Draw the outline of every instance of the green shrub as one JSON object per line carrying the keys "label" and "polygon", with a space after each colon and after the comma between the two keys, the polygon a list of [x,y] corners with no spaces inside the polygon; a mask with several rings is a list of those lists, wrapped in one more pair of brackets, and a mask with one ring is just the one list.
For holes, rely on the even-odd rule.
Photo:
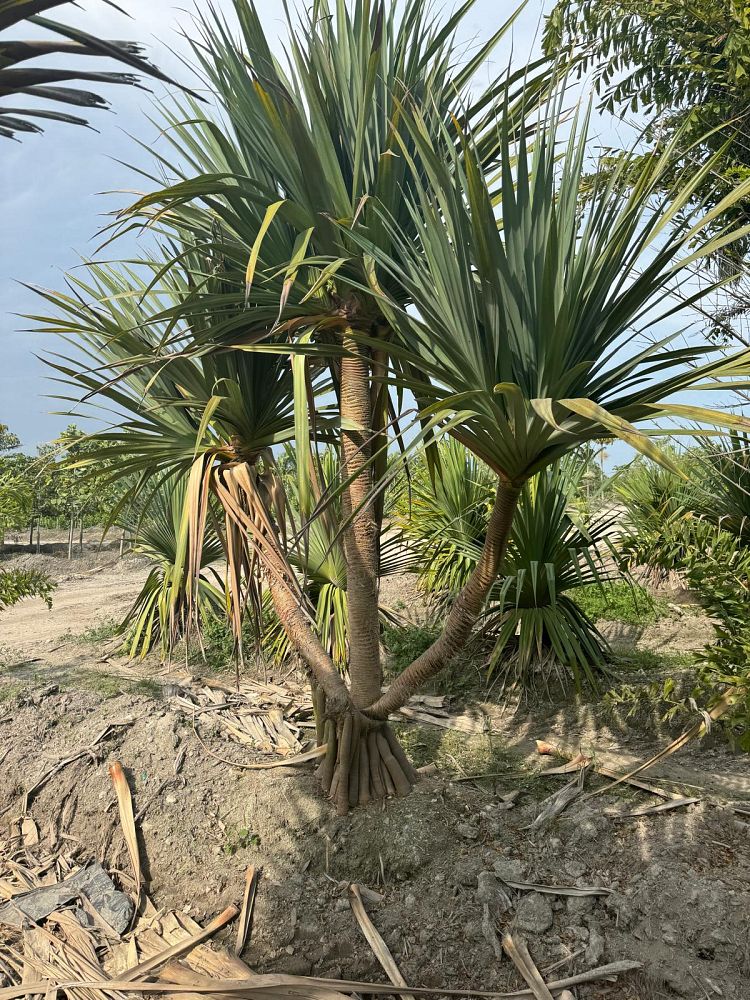
{"label": "green shrub", "polygon": [[5,571],[0,571],[0,611],[5,610],[26,598],[39,597],[46,602],[48,609],[52,606],[52,594],[57,585],[44,574],[35,570],[27,570],[16,569]]}
{"label": "green shrub", "polygon": [[[733,709],[721,722],[735,746],[750,752],[750,436],[734,434],[701,446],[684,456],[674,456],[688,474],[685,482],[673,472],[639,459],[617,486],[619,496],[626,504],[629,533],[621,540],[625,561],[644,565],[662,577],[675,568],[681,570],[715,623],[715,641],[708,644],[701,658],[693,702],[710,707],[730,688],[737,688]],[[636,616],[642,624],[644,615],[622,608],[596,609],[596,612],[630,622]],[[589,594],[577,597],[591,615],[598,599],[593,588]],[[654,613],[647,606],[654,601],[640,599],[646,615]]]}
{"label": "green shrub", "polygon": [[[429,690],[442,695],[463,699],[475,694],[477,687],[484,687],[486,679],[485,663],[488,651],[487,645],[479,638],[469,643],[458,657],[434,677],[429,686]],[[427,649],[439,634],[438,626],[405,624],[397,626],[386,625],[383,630],[383,644],[388,655],[385,672],[387,678],[396,676]]]}
{"label": "green shrub", "polygon": [[738,688],[733,710],[723,723],[733,743],[750,753],[750,549],[739,544],[737,538],[728,532],[718,531],[710,547],[695,553],[688,568],[688,579],[692,587],[700,593],[706,610],[715,619],[716,641],[706,648],[700,668],[698,683],[694,696],[697,701],[714,704],[730,686]]}
{"label": "green shrub", "polygon": [[[524,486],[513,525],[503,572],[490,595],[480,633],[493,644],[488,667],[505,682],[525,688],[548,684],[551,678],[595,685],[605,666],[609,647],[589,617],[567,594],[579,585],[605,581],[618,574],[612,560],[606,565],[601,555],[607,546],[608,518],[578,520],[571,509],[588,465],[576,455],[532,478]],[[418,469],[413,481],[411,509],[399,521],[414,552],[421,587],[431,594],[438,607],[445,609],[468,579],[480,556],[494,491],[494,477],[459,443],[450,439],[440,444],[435,455],[437,472],[432,482],[424,467]]]}
{"label": "green shrub", "polygon": [[[665,580],[671,572],[684,566],[693,542],[695,521],[689,481],[671,469],[638,457],[618,478],[615,484],[615,496],[625,507],[624,532],[617,545],[624,563],[628,568],[645,567],[653,579]],[[684,465],[687,475],[687,459],[672,452],[669,456],[677,466]]]}
{"label": "green shrub", "polygon": [[671,721],[686,710],[685,698],[679,698],[676,679],[670,677],[664,680],[657,680],[647,684],[636,684],[624,683],[605,692],[601,701],[613,713],[621,716],[628,721],[636,717],[656,713],[662,721]]}
{"label": "green shrub", "polygon": [[394,675],[398,675],[415,659],[425,652],[438,635],[438,629],[427,626],[415,626],[397,627],[385,626],[383,633],[383,643],[389,654],[389,669]]}
{"label": "green shrub", "polygon": [[588,618],[594,621],[610,620],[636,625],[647,625],[669,615],[669,609],[666,601],[654,597],[643,587],[634,583],[625,581],[616,581],[600,585],[591,585],[571,591],[571,597]]}
{"label": "green shrub", "polygon": [[118,634],[119,622],[113,617],[109,616],[86,629],[76,637],[81,642],[92,645],[98,645],[114,638]]}

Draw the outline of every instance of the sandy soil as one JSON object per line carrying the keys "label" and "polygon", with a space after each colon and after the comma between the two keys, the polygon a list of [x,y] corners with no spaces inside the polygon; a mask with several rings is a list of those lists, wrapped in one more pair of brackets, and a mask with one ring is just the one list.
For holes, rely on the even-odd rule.
{"label": "sandy soil", "polygon": [[[0,646],[16,650],[0,672],[0,823],[17,816],[22,792],[53,763],[90,744],[108,723],[116,726],[91,755],[68,765],[41,787],[30,806],[39,826],[50,839],[64,833],[86,858],[124,850],[106,763],[118,758],[126,769],[137,811],[145,809],[139,832],[149,895],[157,907],[177,906],[201,921],[241,896],[244,872],[250,862],[264,867],[252,935],[244,957],[257,970],[384,980],[348,906],[346,883],[360,881],[384,895],[381,903],[367,903],[370,914],[410,985],[501,990],[524,986],[508,960],[494,954],[491,929],[524,937],[539,967],[561,977],[619,958],[637,959],[645,968],[615,982],[578,987],[575,1000],[654,1000],[674,997],[747,999],[750,964],[750,821],[729,803],[750,800],[750,763],[716,738],[687,749],[654,772],[652,779],[700,799],[693,805],[640,818],[623,815],[655,801],[639,791],[616,792],[574,802],[557,820],[537,831],[529,828],[546,798],[561,788],[567,778],[540,778],[535,738],[596,753],[597,762],[621,769],[651,753],[676,733],[657,719],[626,720],[591,699],[521,708],[514,714],[490,701],[472,707],[487,731],[473,738],[428,727],[404,727],[404,740],[441,764],[439,773],[422,781],[412,795],[336,818],[319,795],[313,770],[285,768],[258,774],[210,757],[174,699],[175,683],[189,683],[153,664],[131,666],[74,636],[123,610],[141,584],[144,569],[109,552],[72,568],[47,557],[60,580],[52,613],[29,603],[5,615],[0,626]],[[247,757],[208,716],[199,722],[200,737],[213,752],[241,764]],[[508,888],[503,880],[558,886],[601,886],[605,896],[569,897]],[[490,746],[499,763],[492,779],[466,780],[466,761],[484,756]],[[663,631],[660,641],[671,649],[680,638]],[[502,798],[516,789],[520,794],[511,809]],[[589,778],[587,790],[602,787],[599,778]],[[409,602],[407,584],[401,582],[401,600]]]}

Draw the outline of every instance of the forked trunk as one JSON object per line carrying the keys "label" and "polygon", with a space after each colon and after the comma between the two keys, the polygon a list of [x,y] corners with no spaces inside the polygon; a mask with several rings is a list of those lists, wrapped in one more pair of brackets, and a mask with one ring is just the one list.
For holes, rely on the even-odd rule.
{"label": "forked trunk", "polygon": [[374,437],[370,356],[348,329],[341,339],[346,352],[341,362],[342,472],[346,486],[342,492],[342,513],[347,525],[342,533],[347,569],[347,581],[350,691],[318,638],[292,584],[293,571],[279,549],[269,546],[265,552],[265,574],[276,612],[293,646],[311,671],[318,743],[327,747],[319,772],[323,789],[335,803],[338,814],[345,814],[350,807],[388,796],[407,794],[418,777],[386,720],[443,667],[449,664],[467,641],[501,569],[520,492],[520,485],[499,482],[481,556],[475,569],[454,602],[440,637],[392,683],[386,694],[382,694],[378,601],[380,519],[373,501],[372,441]]}

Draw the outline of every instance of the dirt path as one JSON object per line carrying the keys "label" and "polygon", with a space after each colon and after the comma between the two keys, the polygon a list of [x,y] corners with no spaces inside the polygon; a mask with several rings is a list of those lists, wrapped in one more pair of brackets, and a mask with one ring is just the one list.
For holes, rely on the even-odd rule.
{"label": "dirt path", "polygon": [[0,644],[8,645],[24,654],[37,655],[42,651],[49,654],[49,647],[62,642],[67,633],[79,634],[102,623],[105,619],[122,617],[142,587],[142,575],[103,567],[79,576],[72,576],[59,584],[54,593],[52,610],[48,610],[41,600],[25,601],[5,613],[0,621]]}

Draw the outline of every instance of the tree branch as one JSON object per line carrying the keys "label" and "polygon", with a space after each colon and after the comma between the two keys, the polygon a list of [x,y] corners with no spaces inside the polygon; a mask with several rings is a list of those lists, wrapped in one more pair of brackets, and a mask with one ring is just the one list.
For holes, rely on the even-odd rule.
{"label": "tree branch", "polygon": [[411,663],[391,685],[386,693],[366,709],[366,716],[375,719],[387,719],[392,712],[396,711],[433,676],[453,659],[467,641],[502,566],[521,487],[500,481],[497,488],[496,497],[480,559],[471,576],[453,604],[441,634],[423,654]]}

